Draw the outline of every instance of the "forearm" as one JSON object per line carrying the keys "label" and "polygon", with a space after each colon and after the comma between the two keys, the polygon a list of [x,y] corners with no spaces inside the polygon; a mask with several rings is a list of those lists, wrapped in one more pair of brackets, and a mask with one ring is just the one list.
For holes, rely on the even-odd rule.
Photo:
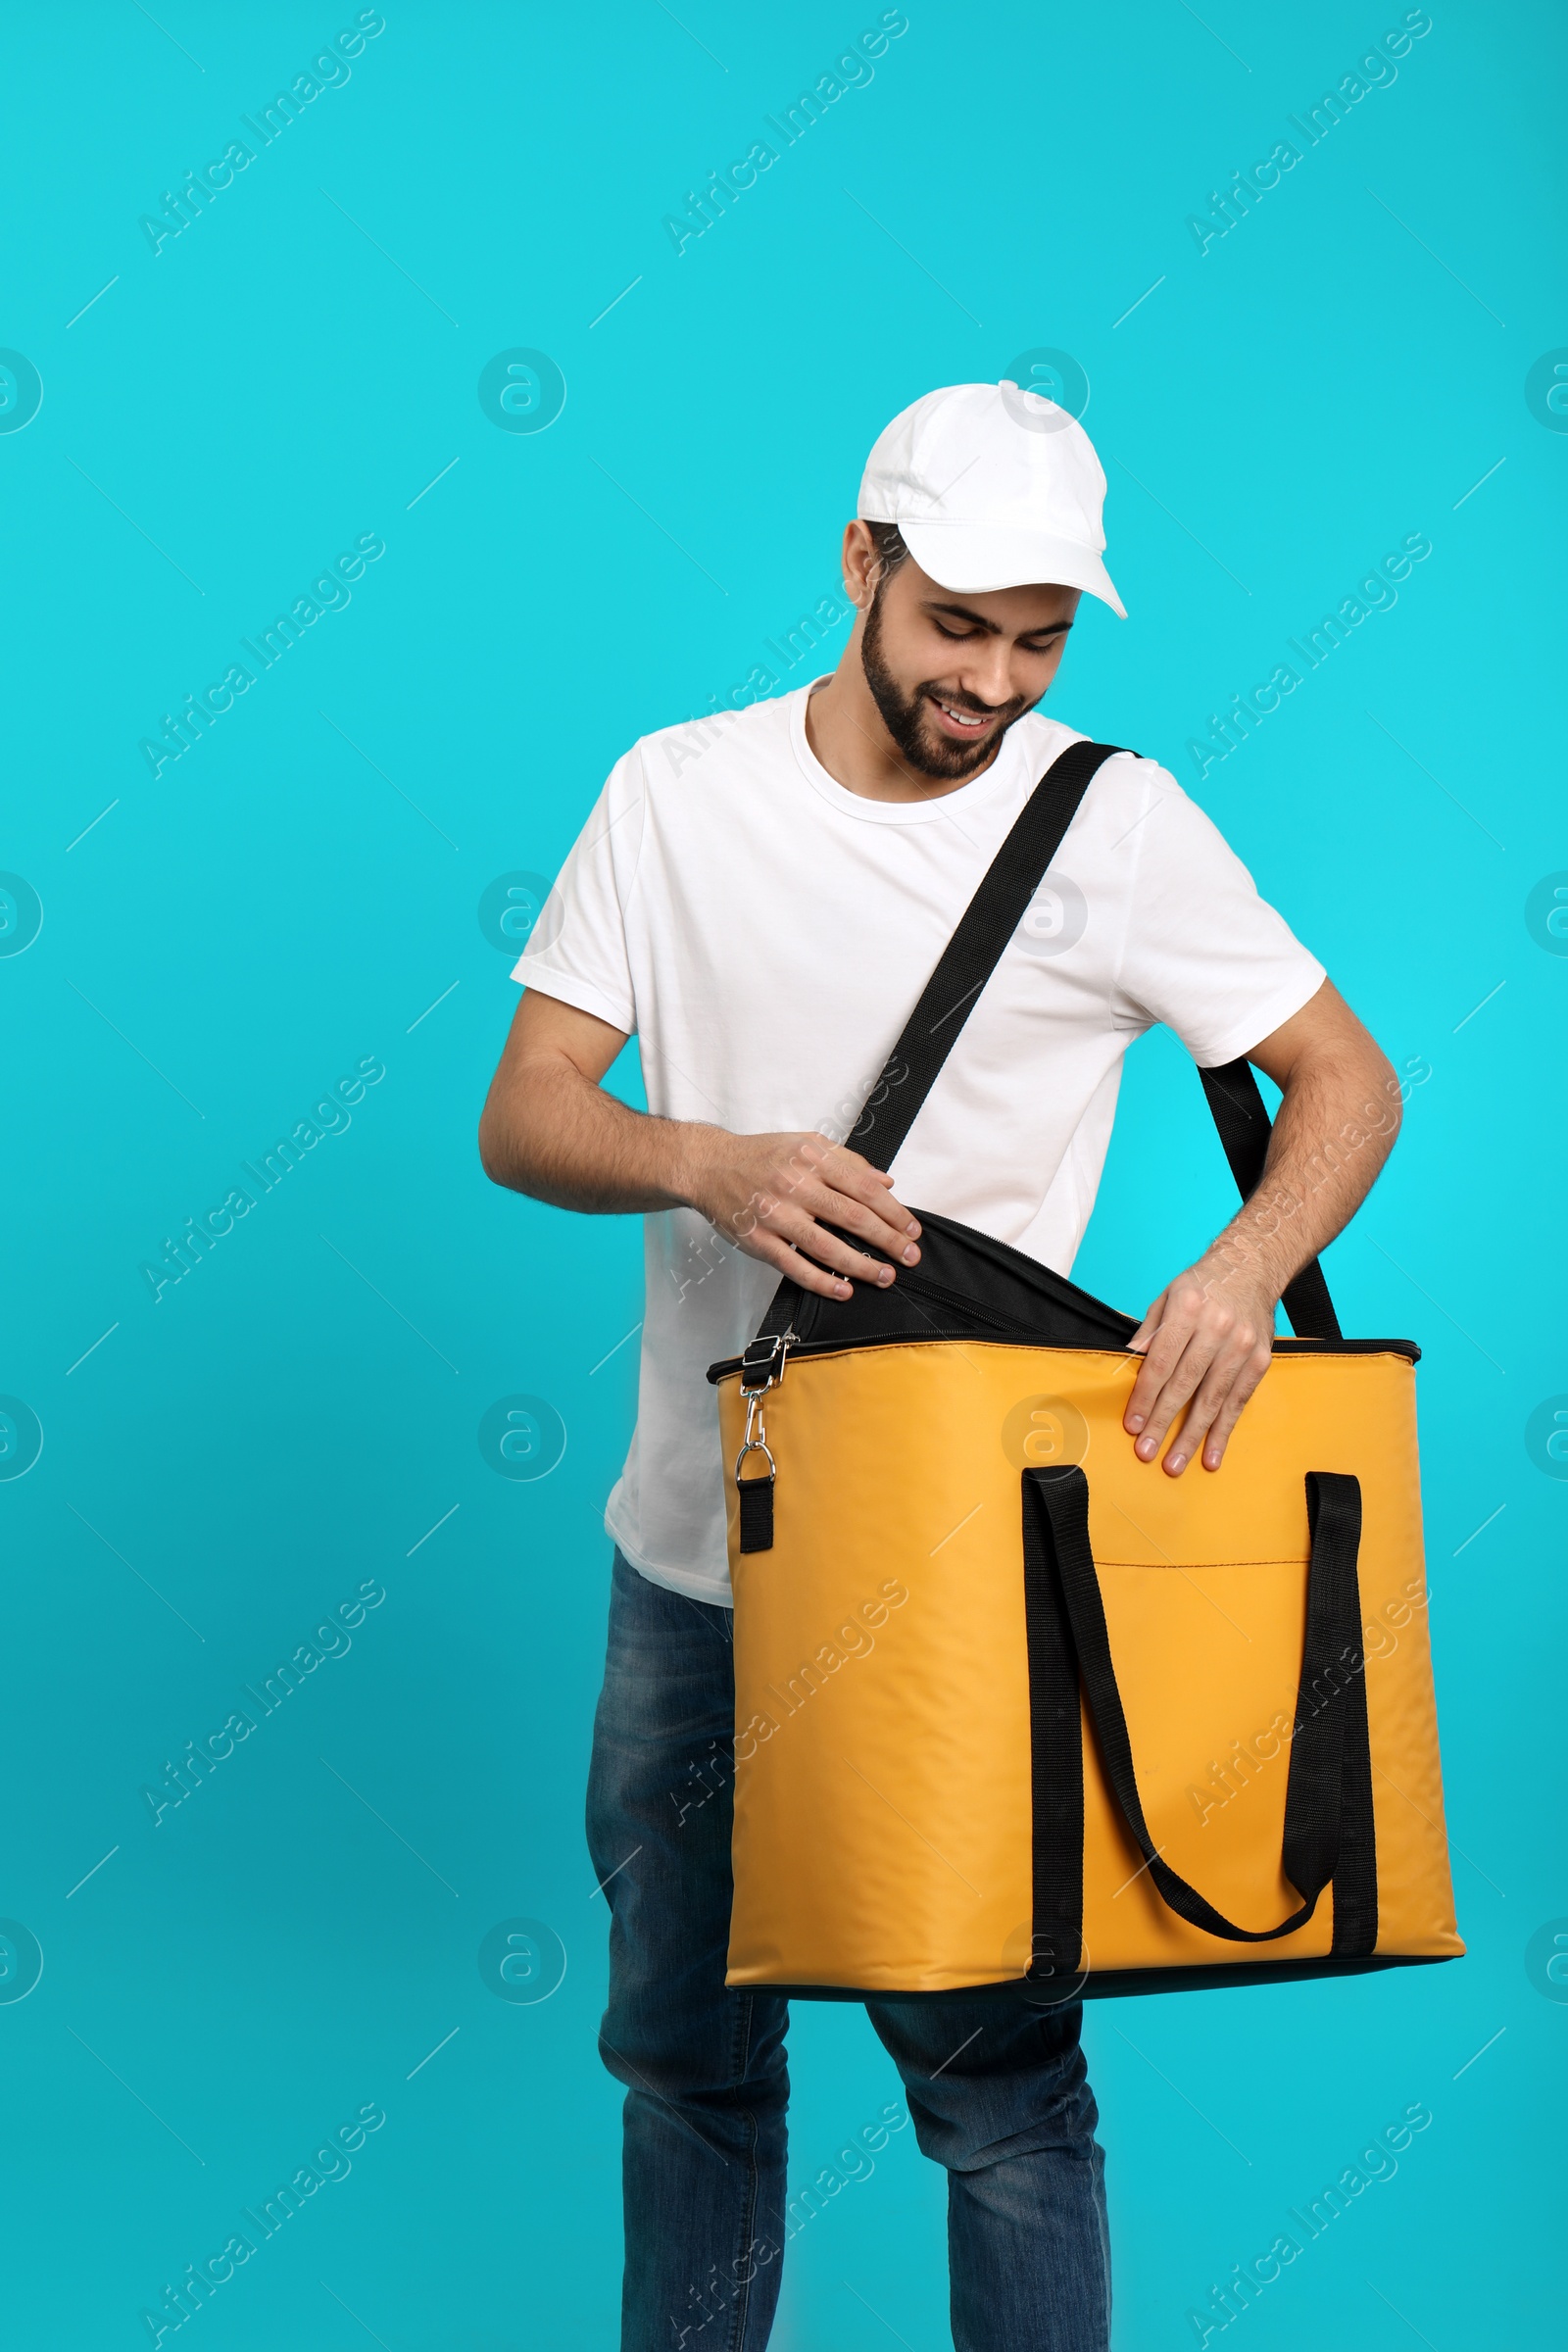
{"label": "forearm", "polygon": [[[481,1117],[478,1148],[486,1173],[499,1184],[572,1211],[634,1214],[691,1207],[740,1250],[821,1296],[847,1297],[854,1278],[883,1285],[895,1280],[895,1265],[918,1261],[918,1224],[894,1196],[890,1177],[848,1149],[813,1131],[739,1136],[715,1125],[639,1113],[605,1092],[601,1084],[628,1036],[596,1016],[530,991],[520,1003]],[[850,1235],[874,1246],[874,1257],[855,1247]]]}
{"label": "forearm", "polygon": [[499,1072],[480,1123],[479,1146],[484,1170],[496,1183],[561,1207],[591,1213],[647,1213],[689,1204],[695,1141],[710,1130],[632,1110],[564,1058],[542,1059]]}
{"label": "forearm", "polygon": [[1369,1038],[1365,1050],[1350,1058],[1327,1054],[1313,1057],[1293,1072],[1284,1090],[1260,1185],[1204,1255],[1217,1284],[1259,1281],[1276,1299],[1295,1276],[1340,1233],[1362,1202],[1392,1150],[1401,1120],[1397,1082]]}
{"label": "forearm", "polygon": [[1178,1413],[1182,1424],[1162,1461],[1166,1474],[1179,1477],[1200,1450],[1204,1469],[1217,1472],[1239,1416],[1270,1366],[1276,1305],[1289,1283],[1340,1232],[1364,1199],[1395,1142],[1401,1116],[1397,1082],[1373,1039],[1326,979],[1310,1002],[1251,1050],[1250,1056],[1281,1087],[1282,1099],[1258,1189],[1201,1257],[1161,1292],[1128,1345],[1145,1355],[1123,1417],[1140,1460],[1154,1461]]}

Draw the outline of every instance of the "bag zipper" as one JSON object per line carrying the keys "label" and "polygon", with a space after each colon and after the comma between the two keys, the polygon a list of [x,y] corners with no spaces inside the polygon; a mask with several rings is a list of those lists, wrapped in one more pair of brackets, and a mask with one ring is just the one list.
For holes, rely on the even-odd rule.
{"label": "bag zipper", "polygon": [[[917,1333],[895,1335],[868,1335],[853,1339],[800,1340],[791,1327],[786,1333],[749,1344],[748,1351],[762,1348],[778,1349],[776,1372],[757,1393],[762,1395],[782,1377],[785,1355],[803,1360],[873,1348],[915,1347],[942,1342],[957,1342],[974,1345],[1053,1346],[1053,1351],[1102,1354],[1127,1353],[1126,1349],[1040,1342],[1027,1332],[995,1340],[974,1333],[972,1329],[949,1330],[934,1328]],[[1348,1355],[1396,1353],[1415,1365],[1423,1352],[1415,1342],[1402,1339],[1362,1339],[1317,1340],[1280,1334],[1273,1341],[1273,1352],[1283,1355]],[[711,1386],[743,1369],[747,1356],[734,1356],[711,1365],[707,1376]],[[752,1394],[743,1382],[742,1395]]]}

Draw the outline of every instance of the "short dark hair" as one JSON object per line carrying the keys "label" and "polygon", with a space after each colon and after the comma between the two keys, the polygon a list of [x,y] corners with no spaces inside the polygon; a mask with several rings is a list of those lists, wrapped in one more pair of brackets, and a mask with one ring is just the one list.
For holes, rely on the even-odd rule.
{"label": "short dark hair", "polygon": [[875,572],[873,594],[879,593],[881,588],[909,557],[909,550],[897,523],[867,519],[866,526],[872,536],[875,559]]}

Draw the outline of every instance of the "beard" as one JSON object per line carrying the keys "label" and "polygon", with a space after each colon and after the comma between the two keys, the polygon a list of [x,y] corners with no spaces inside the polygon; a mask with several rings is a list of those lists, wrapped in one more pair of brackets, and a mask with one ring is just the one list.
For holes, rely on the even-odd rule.
{"label": "beard", "polygon": [[[1009,726],[1035,706],[1022,698],[1001,707],[988,706],[971,695],[943,691],[936,680],[924,681],[906,696],[888,666],[883,644],[880,610],[882,592],[879,585],[866,617],[861,647],[864,675],[887,730],[909,766],[938,781],[961,781],[990,763]],[[941,735],[927,713],[927,697],[933,694],[959,710],[1002,717],[1003,723],[971,746]]]}

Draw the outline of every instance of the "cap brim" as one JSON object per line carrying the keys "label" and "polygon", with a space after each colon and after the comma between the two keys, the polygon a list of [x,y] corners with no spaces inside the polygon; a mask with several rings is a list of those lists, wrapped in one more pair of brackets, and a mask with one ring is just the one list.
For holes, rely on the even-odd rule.
{"label": "cap brim", "polygon": [[980,593],[1028,585],[1054,584],[1076,588],[1103,602],[1120,617],[1126,618],[1125,609],[1098,553],[1078,542],[1033,532],[1004,530],[961,522],[901,521],[899,527],[915,562],[940,585],[958,592]]}

